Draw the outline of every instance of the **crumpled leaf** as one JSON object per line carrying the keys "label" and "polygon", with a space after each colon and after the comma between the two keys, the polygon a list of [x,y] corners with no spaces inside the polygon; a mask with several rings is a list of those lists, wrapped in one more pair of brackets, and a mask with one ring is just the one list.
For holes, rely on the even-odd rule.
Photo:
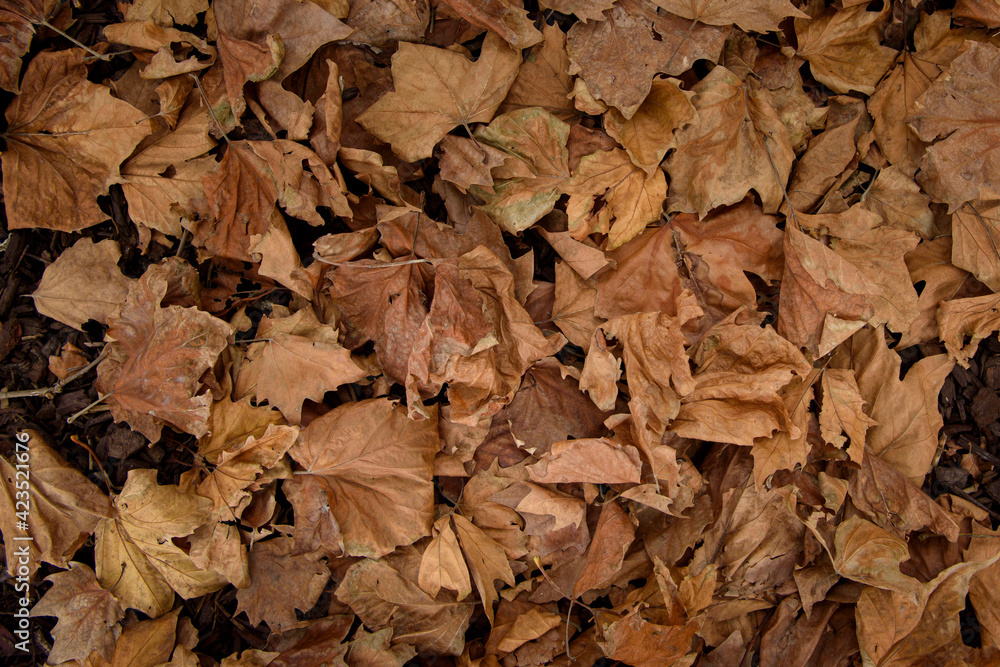
{"label": "crumpled leaf", "polygon": [[[392,59],[394,91],[387,94],[356,119],[362,126],[381,140],[391,144],[395,153],[405,161],[414,161],[431,156],[433,148],[450,130],[459,125],[469,127],[472,123],[489,121],[515,79],[520,61],[518,54],[490,33],[485,42],[479,59],[473,64],[460,54],[430,46],[402,43]],[[409,122],[399,123],[400,114],[404,114]]]}
{"label": "crumpled leaf", "polygon": [[877,424],[863,410],[864,401],[860,394],[853,371],[849,369],[825,369],[822,378],[822,386],[823,400],[819,418],[821,433],[825,441],[832,446],[846,450],[852,461],[860,464],[863,458],[867,429]]}
{"label": "crumpled leaf", "polygon": [[[502,113],[523,108],[540,107],[559,117],[575,111],[572,100],[568,99],[573,89],[573,79],[568,73],[570,64],[566,49],[566,34],[556,25],[546,24],[542,25],[543,44],[532,46],[521,66],[516,77],[499,109]],[[611,6],[610,0],[607,5],[597,12],[599,20],[604,17],[599,13]]]}
{"label": "crumpled leaf", "polygon": [[113,594],[100,587],[93,570],[85,564],[70,561],[68,571],[55,573],[45,579],[53,585],[31,609],[31,616],[54,616],[59,619],[52,631],[54,642],[47,661],[56,664],[71,660],[83,660],[95,650],[106,660],[110,659],[115,643],[122,631],[118,623],[124,616],[124,612]]}
{"label": "crumpled leaf", "polygon": [[108,318],[114,315],[125,301],[131,280],[123,275],[117,265],[121,253],[117,242],[109,238],[96,243],[85,237],[66,250],[51,264],[47,267],[37,288],[32,294],[37,312],[82,331],[84,323],[92,319],[102,324],[107,324]]}
{"label": "crumpled leaf", "polygon": [[398,642],[411,644],[420,650],[446,655],[459,655],[465,644],[464,635],[470,621],[474,606],[472,602],[457,602],[452,595],[441,593],[435,597],[429,596],[414,582],[416,565],[396,569],[388,561],[366,559],[352,565],[337,588],[336,597],[340,602],[347,605],[372,629],[392,627],[394,637]]}
{"label": "crumpled leaf", "polygon": [[720,65],[693,87],[693,103],[698,115],[691,124],[676,133],[677,149],[667,160],[666,169],[671,177],[671,190],[668,209],[672,211],[693,212],[704,218],[708,211],[719,206],[738,203],[752,188],[760,196],[765,213],[775,213],[783,202],[784,190],[794,157],[788,135],[762,89],[751,79],[744,81]]}
{"label": "crumpled leaf", "polygon": [[279,319],[262,318],[257,331],[257,338],[263,341],[253,343],[247,350],[247,356],[237,382],[236,392],[241,398],[253,394],[259,402],[265,400],[279,409],[290,423],[297,424],[301,419],[303,401],[307,399],[320,403],[325,393],[346,384],[365,379],[366,371],[353,361],[350,352],[339,344],[337,331],[333,327],[320,323],[311,309],[305,308],[288,317]]}
{"label": "crumpled leaf", "polygon": [[293,539],[288,537],[277,537],[254,545],[250,552],[250,586],[237,591],[237,612],[245,612],[254,627],[263,621],[276,633],[300,626],[294,610],[308,611],[315,605],[329,578],[329,571],[322,559],[322,552],[292,556]]}
{"label": "crumpled leaf", "polygon": [[989,92],[998,85],[1000,48],[986,43],[972,42],[966,51],[955,59],[947,72],[936,80],[914,104],[914,112],[909,121],[920,139],[927,142],[942,139],[927,149],[921,164],[921,173],[917,182],[936,200],[946,202],[951,212],[967,201],[1000,198],[1000,184],[994,178],[1000,156],[995,149],[1000,128],[1000,120]]}
{"label": "crumpled leaf", "polygon": [[631,118],[627,119],[615,109],[609,109],[605,117],[605,128],[610,136],[619,141],[626,150],[635,165],[650,173],[657,168],[668,150],[676,147],[675,131],[687,125],[694,119],[696,112],[690,100],[694,92],[683,91],[678,85],[679,81],[675,79],[653,79],[650,92]]}
{"label": "crumpled leaf", "polygon": [[[433,458],[438,448],[436,408],[428,409],[429,418],[419,422],[410,421],[403,410],[382,398],[341,405],[312,422],[301,431],[299,439],[289,452],[292,458],[303,467],[284,488],[297,487],[298,496],[291,498],[296,511],[297,534],[307,535],[322,521],[332,521],[342,534],[344,554],[380,558],[400,545],[407,545],[430,533],[433,520]],[[306,493],[324,498],[325,517],[298,517]],[[374,512],[380,517],[376,522],[368,519]],[[342,546],[326,544],[327,548],[339,550]]]}
{"label": "crumpled leaf", "polygon": [[618,109],[624,119],[631,119],[651,90],[654,75],[659,72],[674,76],[689,69],[695,60],[704,59],[717,62],[727,32],[714,26],[702,25],[692,26],[691,22],[672,15],[657,14],[656,6],[646,0],[620,0],[604,14],[606,20],[574,24],[568,33],[567,48],[571,64],[570,74],[580,74],[595,97]]}
{"label": "crumpled leaf", "polygon": [[150,267],[140,279],[129,286],[129,294],[118,315],[109,319],[109,355],[98,367],[98,391],[107,395],[115,420],[126,422],[153,442],[158,442],[163,424],[200,437],[206,433],[211,396],[200,392],[200,378],[212,365],[225,345],[231,329],[228,324],[196,308],[171,305],[164,308],[161,303],[167,293],[169,264]]}
{"label": "crumpled leaf", "polygon": [[210,518],[212,501],[172,485],[157,485],[155,469],[131,469],[125,485],[114,501],[115,516],[101,521],[96,530],[95,560],[97,577],[102,587],[112,592],[124,608],[134,608],[154,618],[163,615],[173,607],[175,591],[188,600],[220,589],[226,581],[214,572],[199,569],[182,549],[172,542],[171,538],[189,535]]}
{"label": "crumpled leaf", "polygon": [[597,484],[609,484],[638,483],[640,479],[641,462],[637,448],[628,445],[622,446],[603,438],[584,438],[553,443],[550,452],[541,455],[539,462],[526,467],[533,482],[554,484],[563,483],[586,482]]}
{"label": "crumpled leaf", "polygon": [[1000,297],[994,294],[947,301],[942,302],[937,314],[937,320],[941,340],[945,345],[949,356],[964,368],[969,368],[969,361],[976,351],[980,342],[1000,328]]}
{"label": "crumpled leaf", "polygon": [[968,271],[995,292],[1000,290],[1000,250],[998,246],[1000,239],[1000,202],[986,202],[974,201],[964,203],[954,214],[952,220],[952,262],[956,267]]}
{"label": "crumpled leaf", "polygon": [[697,625],[693,623],[675,626],[663,626],[652,623],[642,618],[637,610],[624,617],[602,626],[601,631],[602,638],[597,641],[609,659],[622,661],[635,667],[653,667],[657,665],[670,664],[682,658],[691,649],[691,641],[697,629]]}
{"label": "crumpled leaf", "polygon": [[512,48],[519,49],[529,47],[542,41],[543,37],[528,17],[521,0],[482,0],[475,2],[468,0],[442,0],[454,11],[465,20],[474,25],[487,29],[503,38]]}
{"label": "crumpled leaf", "polygon": [[[22,82],[22,91],[7,108],[6,149],[2,155],[4,196],[9,229],[42,228],[64,231],[77,231],[102,222],[109,217],[97,206],[97,196],[107,194],[109,186],[120,181],[119,167],[152,128],[139,109],[112,97],[109,88],[88,82],[83,50],[74,50],[42,52],[30,61]],[[47,196],[37,196],[43,190]]]}

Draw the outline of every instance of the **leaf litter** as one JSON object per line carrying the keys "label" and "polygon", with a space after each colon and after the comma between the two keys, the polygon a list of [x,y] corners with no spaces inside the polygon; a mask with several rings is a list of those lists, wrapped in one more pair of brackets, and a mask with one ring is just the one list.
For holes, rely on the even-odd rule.
{"label": "leaf litter", "polygon": [[[455,665],[466,667],[549,665],[989,665],[1000,661],[1000,343],[1000,269],[997,166],[1000,51],[993,3],[653,0],[214,0],[133,0],[121,3],[0,0],[4,220],[0,416],[7,430],[29,433],[33,658],[0,641],[10,664]],[[0,525],[6,552],[5,604],[12,600],[18,513],[12,440],[1,449]]]}

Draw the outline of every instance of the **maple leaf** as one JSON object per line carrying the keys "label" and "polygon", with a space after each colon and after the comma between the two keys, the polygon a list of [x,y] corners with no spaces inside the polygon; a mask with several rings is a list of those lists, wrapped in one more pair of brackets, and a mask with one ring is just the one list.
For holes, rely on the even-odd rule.
{"label": "maple leaf", "polygon": [[436,521],[433,528],[432,538],[426,547],[421,559],[417,584],[432,597],[436,597],[442,587],[456,592],[459,602],[471,593],[472,587],[468,569],[463,558],[457,537],[452,526],[451,516],[447,515]]}
{"label": "maple leaf", "polygon": [[264,400],[278,408],[290,423],[298,423],[301,419],[302,405],[306,398],[320,403],[325,393],[336,389],[342,385],[363,380],[367,372],[352,360],[350,352],[339,344],[337,331],[333,327],[320,323],[311,309],[305,308],[288,317],[279,319],[262,318],[257,331],[257,338],[263,341],[251,344],[236,384],[236,393],[241,397],[253,394],[258,401]]}
{"label": "maple leaf", "polygon": [[[649,174],[634,165],[626,152],[619,149],[599,151],[583,158],[571,177],[563,187],[563,191],[571,195],[567,208],[570,233],[579,240],[594,232],[608,233],[608,250],[612,250],[633,239],[660,217],[667,192],[666,180],[662,171],[658,169]],[[598,203],[598,198],[607,204],[603,209]]]}
{"label": "maple leaf", "polygon": [[646,621],[635,611],[610,623],[602,624],[601,631],[603,639],[597,640],[606,656],[613,660],[620,660],[636,667],[652,667],[681,659],[690,649],[692,639],[697,629],[697,625],[693,623],[677,626],[662,626]]}
{"label": "maple leaf", "polygon": [[574,440],[553,443],[549,452],[540,456],[538,462],[528,467],[529,476],[534,482],[555,484],[562,483],[585,482],[597,484],[639,483],[641,464],[637,449],[629,445],[622,446],[603,438],[582,438]]}
{"label": "maple leaf", "polygon": [[867,429],[877,424],[863,412],[864,401],[860,394],[853,371],[849,369],[825,369],[822,379],[823,402],[819,417],[821,433],[827,443],[842,449],[849,443],[846,451],[853,462],[861,463],[864,452]]}
{"label": "maple leaf", "polygon": [[[63,458],[51,448],[37,432],[29,430],[27,444],[30,454],[30,472],[27,489],[23,488],[26,473],[17,471],[14,465],[27,463],[27,456],[13,457],[14,464],[0,456],[0,530],[4,536],[7,569],[14,577],[19,561],[16,549],[22,544],[26,544],[30,555],[28,566],[32,577],[42,561],[61,567],[68,567],[68,560],[86,540],[100,520],[110,514],[109,502],[106,496],[79,471],[69,466]],[[25,489],[33,512],[28,512],[26,520],[16,514],[23,509]],[[35,539],[23,543],[13,540],[13,536],[26,532]],[[15,528],[21,520],[27,522],[27,529]]]}
{"label": "maple leaf", "polygon": [[158,441],[163,424],[197,436],[206,434],[211,396],[199,393],[200,378],[211,366],[224,347],[231,330],[229,325],[197,309],[173,305],[162,308],[161,303],[168,291],[168,274],[171,264],[153,265],[141,278],[130,285],[128,295],[119,315],[109,319],[109,355],[98,367],[98,390],[107,395],[115,419],[126,422],[153,442]]}
{"label": "maple leaf", "polygon": [[170,538],[188,536],[211,517],[212,501],[173,485],[161,486],[156,483],[156,471],[152,469],[135,469],[130,471],[125,485],[114,501],[115,515],[111,518],[102,520],[96,531],[95,561],[97,577],[102,587],[112,592],[124,607],[137,609],[154,618],[162,615],[173,607],[175,591],[185,598],[197,597],[221,588],[226,583],[217,573],[198,569],[187,553],[173,543]]}
{"label": "maple leaf", "polygon": [[929,208],[930,198],[920,192],[919,188],[913,180],[904,176],[897,167],[893,165],[880,171],[871,186],[867,189],[860,202],[861,206],[879,216],[886,224],[897,228],[911,231],[926,239],[932,237],[933,216]]}
{"label": "maple leaf", "polygon": [[12,11],[5,7],[0,6],[0,33],[2,37],[0,49],[0,88],[15,94],[20,94],[19,77],[22,66],[22,58],[29,50],[34,33],[32,23],[20,12]]}
{"label": "maple leaf", "polygon": [[576,597],[590,590],[603,588],[614,577],[620,572],[625,556],[635,536],[635,527],[620,503],[611,501],[603,507],[590,545],[586,554],[584,567],[573,588],[572,596]]}
{"label": "maple leaf", "polygon": [[676,79],[653,79],[650,92],[631,118],[627,119],[614,108],[608,110],[605,119],[605,128],[610,136],[616,139],[627,151],[634,164],[651,174],[658,166],[669,149],[676,148],[675,131],[687,125],[694,119],[696,112],[690,100],[694,93],[681,90]]}
{"label": "maple leaf", "polygon": [[[341,405],[312,422],[301,431],[299,439],[289,452],[292,458],[303,467],[284,488],[299,487],[293,501],[298,529],[304,536],[317,527],[318,519],[303,520],[298,511],[306,490],[325,499],[325,511],[343,535],[343,551],[349,555],[379,557],[430,533],[433,516],[432,462],[438,446],[436,409],[429,410],[429,418],[422,422],[408,421],[403,410],[394,407],[392,402],[383,398]],[[339,545],[325,545],[332,549]]]}
{"label": "maple leaf", "polygon": [[46,268],[37,288],[32,294],[37,312],[82,331],[85,323],[92,319],[102,324],[107,324],[108,318],[116,313],[125,301],[131,281],[122,274],[117,264],[121,254],[117,241],[108,239],[95,243],[90,239],[83,238],[66,250],[51,264]]}
{"label": "maple leaf", "polygon": [[[392,58],[392,68],[395,90],[384,96],[356,119],[362,126],[381,140],[391,144],[394,152],[405,161],[414,161],[431,156],[434,146],[456,126],[489,121],[507,93],[516,76],[520,60],[517,53],[490,32],[485,41],[479,58],[474,64],[458,53],[427,46],[402,43]],[[398,122],[401,115],[408,120],[404,123]]]}
{"label": "maple leaf", "polygon": [[336,590],[336,599],[349,606],[371,630],[392,627],[395,641],[411,644],[419,649],[445,655],[459,655],[465,644],[464,636],[475,606],[470,602],[459,602],[444,592],[432,597],[422,590],[416,582],[419,556],[404,549],[396,560],[401,562],[395,568],[389,559],[377,560],[365,559],[351,566]]}
{"label": "maple leaf", "polygon": [[994,292],[1000,290],[1000,254],[997,244],[1000,239],[1000,204],[976,201],[964,203],[954,214],[952,229],[952,264],[971,273]]}
{"label": "maple leaf", "polygon": [[895,50],[880,44],[882,27],[887,17],[887,11],[868,11],[866,5],[857,5],[837,11],[824,11],[824,7],[816,2],[807,6],[811,19],[795,18],[795,31],[800,43],[795,53],[809,62],[811,71],[818,80],[842,95],[854,89],[871,96],[875,86],[896,60],[897,54]]}
{"label": "maple leaf", "polygon": [[1000,48],[974,41],[965,52],[954,60],[948,72],[934,82],[914,104],[914,115],[908,120],[920,139],[930,142],[938,138],[944,138],[928,148],[921,163],[920,185],[936,200],[946,202],[951,212],[967,201],[1000,197],[1000,185],[993,177],[1000,155],[995,150],[997,134],[1000,130],[1000,121],[993,98],[989,93],[1000,84],[997,73],[997,65],[1000,61]]}
{"label": "maple leaf", "polygon": [[486,127],[475,132],[476,141],[505,153],[503,164],[492,169],[492,193],[480,187],[472,187],[471,192],[485,201],[481,209],[506,231],[516,234],[531,226],[552,210],[560,195],[559,188],[570,175],[566,144],[570,130],[569,126],[545,110],[531,108],[511,112],[498,117]]}
{"label": "maple leaf", "polygon": [[692,101],[697,112],[696,120],[676,133],[677,150],[668,158],[666,165],[672,184],[668,208],[672,211],[695,212],[702,219],[710,209],[740,202],[752,188],[760,195],[765,213],[775,213],[783,201],[784,190],[794,157],[788,135],[762,89],[751,80],[743,81],[724,67],[719,66],[692,88],[695,95]]}
{"label": "maple leaf", "polygon": [[[565,117],[570,113],[576,113],[573,103],[569,96],[573,89],[573,78],[567,73],[570,65],[566,49],[566,34],[556,25],[546,24],[542,26],[543,43],[532,47],[527,53],[515,79],[499,109],[501,113],[524,108],[539,107],[555,115]],[[600,12],[611,7],[611,1],[596,12],[598,20],[604,19]]]}
{"label": "maple leaf", "polygon": [[[77,231],[102,222],[109,217],[97,206],[97,197],[108,193],[108,187],[120,180],[119,167],[152,128],[141,112],[127,103],[113,98],[108,88],[88,82],[83,50],[43,52],[30,61],[22,82],[22,91],[6,109],[8,127],[4,135],[8,145],[2,156],[4,196],[9,228],[38,228]],[[37,196],[40,188],[49,194],[44,197]]]}
{"label": "maple leaf", "polygon": [[838,365],[854,368],[860,393],[868,408],[868,415],[878,424],[868,428],[867,445],[873,453],[894,467],[919,486],[928,472],[937,447],[937,434],[943,423],[938,407],[938,393],[954,363],[946,354],[925,357],[911,367],[904,378],[900,379],[901,357],[886,346],[882,328],[860,330],[843,349],[844,360]]}
{"label": "maple leaf", "polygon": [[45,579],[53,585],[31,609],[31,616],[56,616],[58,620],[52,632],[54,642],[48,661],[56,664],[70,660],[83,660],[95,650],[106,660],[110,659],[114,645],[121,632],[118,622],[125,616],[117,600],[110,592],[100,587],[93,570],[83,563],[70,562],[68,571],[55,573]]}
{"label": "maple leaf", "polygon": [[620,0],[604,13],[606,20],[574,24],[567,37],[567,48],[572,67],[570,74],[580,74],[595,97],[618,109],[626,120],[632,117],[650,92],[654,76],[659,72],[677,76],[689,69],[695,60],[704,59],[716,62],[721,51],[726,32],[717,26],[693,25],[676,16],[657,14],[656,6],[646,0]]}
{"label": "maple leaf", "polygon": [[237,591],[238,612],[245,612],[254,627],[264,621],[274,632],[282,632],[300,625],[295,614],[295,608],[306,612],[315,605],[329,578],[329,571],[322,561],[322,552],[294,556],[294,567],[288,566],[293,550],[293,537],[279,537],[255,544],[250,553],[250,586]]}

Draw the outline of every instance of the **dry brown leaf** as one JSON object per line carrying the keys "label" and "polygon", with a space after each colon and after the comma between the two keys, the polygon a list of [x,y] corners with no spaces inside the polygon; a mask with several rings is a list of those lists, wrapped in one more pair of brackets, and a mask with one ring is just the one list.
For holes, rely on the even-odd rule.
{"label": "dry brown leaf", "polygon": [[585,557],[583,569],[573,588],[572,596],[577,597],[588,591],[605,587],[621,570],[622,564],[635,536],[635,527],[631,519],[620,503],[612,501],[603,506],[589,549]]}
{"label": "dry brown leaf", "polygon": [[187,553],[172,542],[171,538],[188,536],[211,517],[212,501],[172,485],[157,485],[155,469],[130,470],[125,486],[114,501],[115,515],[101,521],[96,530],[95,560],[97,577],[102,587],[112,592],[124,608],[135,608],[154,618],[163,615],[173,607],[175,591],[186,599],[198,597],[219,589],[226,583],[217,573],[198,568]]}
{"label": "dry brown leaf", "polygon": [[940,339],[944,343],[950,357],[964,368],[968,368],[970,359],[975,353],[980,342],[1000,328],[1000,297],[994,294],[984,296],[943,301],[937,313],[937,321]]}
{"label": "dry brown leaf", "polygon": [[523,0],[482,0],[474,2],[470,0],[444,0],[442,1],[467,22],[486,29],[500,36],[514,49],[527,48],[543,41],[543,36],[534,26],[523,7]]}
{"label": "dry brown leaf", "polygon": [[943,138],[926,150],[921,165],[920,186],[936,200],[947,203],[950,211],[954,211],[968,201],[1000,198],[1000,185],[995,178],[1000,154],[995,149],[1000,122],[995,103],[988,93],[1000,84],[1000,48],[987,43],[973,42],[964,53],[955,59],[947,73],[938,78],[915,103],[909,122],[921,140],[929,142]]}
{"label": "dry brown leaf", "polygon": [[125,615],[114,595],[100,586],[93,571],[87,565],[70,561],[68,571],[55,573],[45,579],[53,585],[31,609],[31,616],[56,616],[58,620],[52,632],[54,644],[48,658],[49,663],[57,664],[70,660],[84,660],[92,651],[96,651],[106,660],[110,659],[116,641],[121,633],[121,628],[118,623]]}
{"label": "dry brown leaf", "polygon": [[553,484],[581,482],[597,484],[637,484],[640,479],[641,463],[638,450],[634,447],[627,445],[623,446],[603,438],[583,438],[553,443],[549,452],[539,457],[539,462],[526,467],[533,482]]}
{"label": "dry brown leaf", "polygon": [[620,0],[605,14],[606,20],[575,24],[569,31],[567,48],[572,67],[569,74],[579,74],[595,97],[618,109],[624,119],[631,119],[650,92],[654,76],[659,72],[674,76],[688,70],[696,59],[704,59],[716,62],[722,49],[726,31],[714,26],[701,25],[693,26],[691,22],[669,14],[657,14],[656,6],[646,0]]}
{"label": "dry brown leaf", "polygon": [[809,62],[812,73],[820,81],[838,93],[845,94],[854,89],[870,96],[874,91],[875,86],[896,60],[897,51],[882,45],[882,28],[887,18],[887,11],[868,11],[866,4],[860,4],[835,11],[825,11],[822,3],[810,3],[807,8],[811,18],[797,18],[794,25],[799,47],[795,53]]}
{"label": "dry brown leaf", "polygon": [[650,229],[607,254],[608,259],[616,266],[615,270],[605,270],[595,276],[598,295],[595,307],[596,315],[606,318],[637,313],[658,311],[672,316],[677,313],[677,302],[683,287],[676,265],[672,237],[668,225],[657,229]]}
{"label": "dry brown leaf", "polygon": [[200,310],[173,305],[162,308],[161,303],[168,291],[168,273],[171,264],[153,265],[141,278],[130,285],[129,294],[118,315],[109,319],[109,355],[98,367],[98,391],[107,395],[115,420],[126,422],[154,443],[159,440],[162,426],[166,425],[200,437],[206,433],[211,396],[200,392],[202,374],[213,365],[231,333],[230,325]]}
{"label": "dry brown leaf", "polygon": [[[385,95],[358,118],[359,123],[378,138],[392,145],[394,152],[406,161],[414,161],[431,156],[434,146],[455,126],[489,121],[502,101],[516,76],[520,60],[519,55],[491,33],[486,39],[479,59],[474,63],[457,53],[428,46],[403,43],[392,59],[394,91]],[[399,123],[401,113],[408,119],[407,123]]]}
{"label": "dry brown leaf", "polygon": [[123,275],[117,264],[121,256],[118,243],[110,238],[96,243],[89,239],[83,238],[60,254],[58,258],[45,269],[41,281],[32,295],[37,312],[82,331],[87,320],[93,320],[106,325],[109,317],[114,315],[125,301],[131,280]]}
{"label": "dry brown leaf", "polygon": [[496,580],[502,580],[509,586],[513,586],[515,580],[504,548],[468,519],[460,514],[453,514],[452,519],[459,542],[465,555],[465,559],[488,618],[493,622],[494,615],[493,604],[497,599]]}
{"label": "dry brown leaf", "polygon": [[403,569],[396,569],[386,560],[361,560],[348,570],[336,591],[337,600],[349,606],[371,630],[392,627],[394,638],[399,642],[411,644],[420,650],[447,655],[460,655],[465,644],[464,635],[470,621],[474,606],[471,602],[458,602],[446,594],[430,597],[416,583],[416,564],[406,567],[407,563],[419,558],[414,555],[403,562]]}
{"label": "dry brown leaf", "polygon": [[677,79],[654,79],[649,93],[632,117],[626,120],[617,109],[609,109],[605,117],[605,130],[626,149],[634,164],[651,173],[656,169],[667,152],[676,147],[675,131],[684,127],[694,120],[696,113],[691,101],[694,93],[682,90]]}
{"label": "dry brown leaf", "polygon": [[612,250],[638,236],[647,226],[660,218],[667,193],[667,186],[663,171],[656,169],[650,174],[635,166],[625,151],[614,149],[610,151],[599,151],[583,158],[569,180],[563,186],[563,191],[570,195],[567,210],[570,231],[574,238],[581,239],[595,232],[608,234],[607,250]]}
{"label": "dry brown leaf", "polygon": [[126,21],[137,21],[152,20],[160,25],[169,26],[175,23],[186,25],[194,25],[197,21],[197,15],[208,10],[209,6],[208,0],[134,0],[126,9],[125,16]]}
{"label": "dry brown leaf", "polygon": [[411,661],[416,655],[416,650],[409,644],[390,645],[393,632],[391,627],[369,634],[361,628],[351,643],[346,663],[351,667],[369,666],[374,667],[403,667]]}
{"label": "dry brown leaf", "polygon": [[926,239],[931,237],[934,218],[929,208],[930,198],[920,192],[919,188],[913,180],[904,176],[896,166],[891,166],[880,171],[872,184],[866,191],[859,203],[864,208],[876,214],[887,224],[896,228],[911,231]]}
{"label": "dry brown leaf", "polygon": [[806,465],[810,448],[807,438],[811,414],[809,408],[814,396],[813,385],[796,376],[780,393],[788,416],[790,427],[771,436],[755,439],[752,448],[754,460],[754,481],[758,487],[763,485],[768,477],[781,470],[792,470]]}
{"label": "dry brown leaf", "polygon": [[387,47],[396,42],[418,42],[423,39],[428,26],[430,11],[429,3],[425,0],[355,0],[349,3],[350,7],[345,22],[353,31],[349,37],[352,42],[379,47]]}
{"label": "dry brown leaf", "polygon": [[765,213],[775,213],[783,202],[784,190],[794,157],[788,135],[762,89],[751,79],[745,82],[720,65],[693,87],[693,103],[698,115],[692,123],[676,133],[677,149],[668,159],[665,167],[671,178],[671,189],[668,207],[670,211],[695,212],[702,218],[713,208],[738,203],[753,189],[760,195]]}
{"label": "dry brown leaf", "polygon": [[697,623],[675,626],[662,626],[647,621],[641,617],[637,610],[600,628],[603,639],[597,641],[607,657],[613,660],[619,660],[635,667],[652,667],[665,664],[672,664],[684,657],[691,649],[691,642],[697,629]]}
{"label": "dry brown leaf", "polygon": [[418,586],[432,597],[436,597],[443,587],[456,592],[459,602],[471,593],[472,587],[468,568],[465,563],[457,537],[451,523],[451,516],[447,515],[436,521],[433,528],[432,538],[425,548],[420,563]]}
{"label": "dry brown leaf", "polygon": [[237,591],[237,613],[244,611],[253,626],[265,622],[275,633],[301,626],[295,615],[295,610],[308,611],[316,604],[329,579],[329,571],[322,559],[322,552],[293,556],[293,539],[289,537],[280,537],[254,544],[249,554],[250,586]]}
{"label": "dry brown leaf", "polygon": [[[910,331],[905,334],[899,344],[901,348],[939,338],[937,319],[938,308],[945,301],[956,300],[982,293],[986,288],[982,286],[967,272],[956,267],[951,263],[952,251],[952,238],[942,237],[928,241],[924,241],[906,255],[905,259],[914,286],[922,283],[922,290],[917,302],[918,313],[911,326]],[[940,338],[947,343],[946,336]]]}
{"label": "dry brown leaf", "polygon": [[855,137],[860,119],[860,114],[852,120],[841,125],[827,129],[822,133],[812,138],[805,153],[800,157],[787,184],[788,202],[787,206],[796,211],[809,212],[824,201],[828,192],[856,157],[857,151]]}
{"label": "dry brown leaf", "polygon": [[586,281],[565,262],[558,262],[556,266],[556,279],[554,299],[552,310],[552,321],[567,338],[570,342],[587,352],[596,328],[603,320],[595,316],[594,311],[598,291],[591,281]]}
{"label": "dry brown leaf", "polygon": [[845,449],[852,462],[860,464],[863,459],[867,429],[877,424],[863,411],[864,401],[860,394],[854,372],[850,369],[825,369],[821,380],[822,386],[823,400],[819,418],[821,434],[827,443],[840,449]]}
{"label": "dry brown leaf", "polygon": [[724,0],[654,0],[656,4],[672,14],[706,24],[723,26],[735,24],[747,32],[765,33],[778,30],[780,21],[790,16],[805,18],[809,17],[786,0],[745,0],[741,2],[728,2]]}
{"label": "dry brown leaf", "polygon": [[[109,186],[120,181],[119,167],[152,128],[142,112],[127,103],[112,97],[110,89],[88,82],[83,50],[45,51],[30,61],[22,82],[22,91],[7,108],[6,149],[3,154],[4,193],[9,229],[40,228],[77,231],[107,220],[108,216],[97,206],[97,196],[107,194]],[[37,196],[40,191],[48,193],[43,197]]]}
{"label": "dry brown leaf", "polygon": [[255,342],[249,347],[236,384],[236,394],[241,398],[252,394],[258,402],[265,400],[279,409],[291,424],[300,423],[303,402],[308,399],[321,404],[325,393],[341,386],[364,379],[367,372],[353,361],[350,352],[339,344],[337,329],[319,322],[311,309],[305,308],[288,317],[279,319],[261,318],[256,337],[262,342]]}
{"label": "dry brown leaf", "polygon": [[[18,573],[18,566],[27,566],[30,579],[43,561],[65,568],[73,555],[89,536],[102,518],[109,516],[111,511],[108,498],[80,472],[73,468],[34,431],[26,429],[27,443],[21,439],[11,462],[0,456],[0,471],[2,490],[0,494],[0,529],[5,537],[6,565],[12,578]],[[17,536],[34,538],[26,541],[17,540]],[[31,511],[24,509],[27,503]],[[25,547],[29,555],[25,559]]]}
{"label": "dry brown leaf", "polygon": [[852,367],[855,371],[858,387],[868,409],[868,415],[877,423],[868,429],[867,444],[870,451],[894,467],[919,486],[929,470],[938,445],[938,432],[943,422],[938,407],[938,392],[955,363],[944,354],[925,357],[911,367],[904,378],[900,379],[901,359],[897,353],[888,349],[882,328],[860,330],[842,350],[844,361],[833,367]]}
{"label": "dry brown leaf", "polygon": [[[542,27],[544,42],[540,45],[533,46],[527,54],[505,99],[498,110],[502,113],[524,108],[539,107],[564,118],[575,111],[572,100],[568,99],[573,89],[573,79],[568,73],[570,63],[566,48],[566,35],[557,24],[551,25],[546,23]],[[604,19],[600,12],[612,6],[610,0],[606,6],[596,11],[599,20]]]}
{"label": "dry brown leaf", "polygon": [[505,159],[503,164],[492,169],[492,191],[476,187],[470,190],[485,202],[480,209],[506,231],[513,234],[522,232],[550,212],[561,194],[560,188],[570,175],[566,145],[571,127],[546,111],[537,107],[509,112],[496,118],[486,127],[474,132],[477,142],[501,151]]}
{"label": "dry brown leaf", "polygon": [[969,201],[963,204],[954,214],[952,221],[952,262],[956,267],[968,271],[995,292],[1000,291],[1000,224],[1000,202]]}
{"label": "dry brown leaf", "polygon": [[[300,496],[293,498],[298,529],[305,535],[316,528],[321,517],[298,517],[298,508],[305,491],[325,498],[326,521],[333,521],[343,534],[343,551],[349,555],[381,557],[401,545],[407,545],[430,533],[433,520],[432,458],[439,448],[436,408],[428,410],[430,418],[420,422],[410,421],[403,410],[384,398],[343,404],[310,423],[289,453],[303,468],[282,488],[299,487]],[[327,548],[336,549],[339,545],[326,544]]]}
{"label": "dry brown leaf", "polygon": [[34,33],[32,23],[20,12],[14,12],[0,6],[0,35],[2,39],[0,49],[0,88],[15,94],[20,94],[19,77],[22,67],[22,58],[29,50]]}

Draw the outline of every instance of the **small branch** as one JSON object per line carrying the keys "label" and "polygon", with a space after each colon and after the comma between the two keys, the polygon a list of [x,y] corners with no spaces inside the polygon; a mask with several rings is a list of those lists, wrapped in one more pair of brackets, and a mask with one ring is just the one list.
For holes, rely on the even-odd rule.
{"label": "small branch", "polygon": [[55,32],[90,54],[94,58],[104,61],[110,61],[114,54],[100,54],[50,23],[45,19],[40,19],[36,24],[47,28]]}
{"label": "small branch", "polygon": [[72,374],[48,387],[30,390],[8,391],[0,391],[0,400],[24,398],[37,397],[44,397],[50,400],[62,392],[67,385],[86,374],[100,363],[107,355],[107,350],[103,351],[92,361]]}
{"label": "small branch", "polygon": [[87,413],[96,406],[114,394],[113,391],[100,397],[79,411],[68,418],[67,419],[67,423],[72,424],[77,419]]}

